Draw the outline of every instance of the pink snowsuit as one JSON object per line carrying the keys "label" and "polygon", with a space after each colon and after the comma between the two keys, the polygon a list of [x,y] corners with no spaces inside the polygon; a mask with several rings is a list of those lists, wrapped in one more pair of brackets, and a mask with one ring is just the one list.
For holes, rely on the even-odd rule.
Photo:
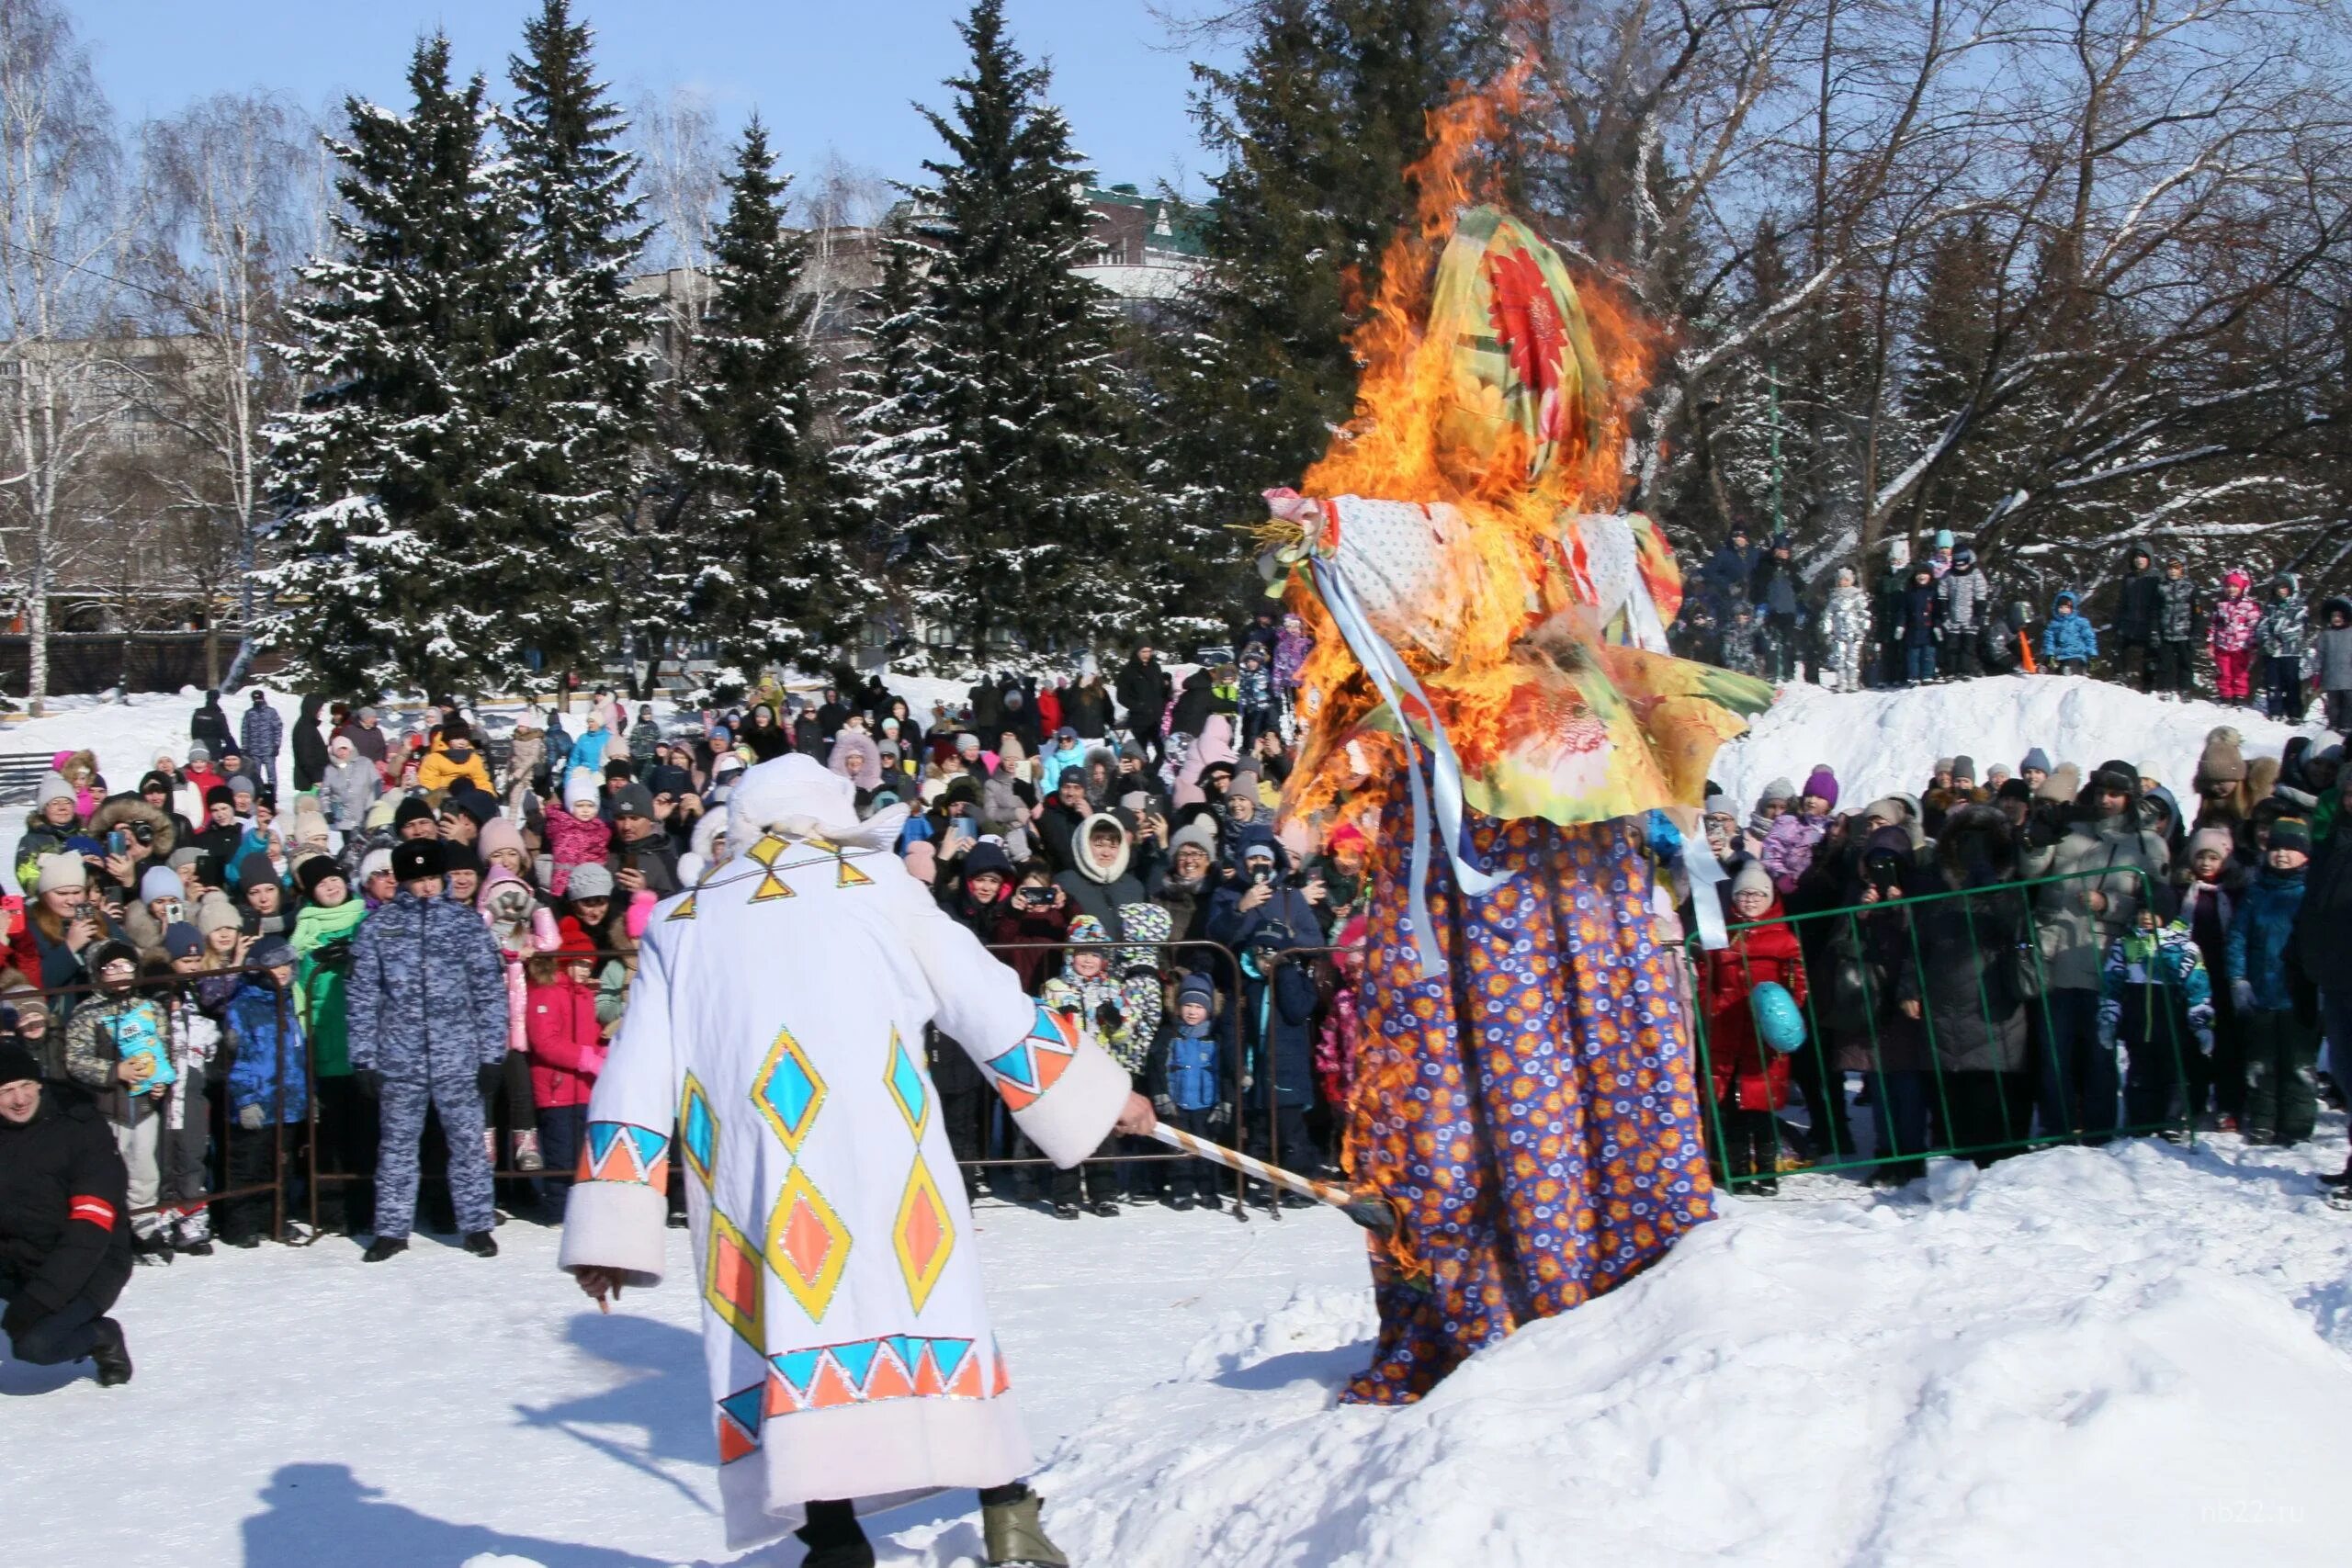
{"label": "pink snowsuit", "polygon": [[2211,614],[2209,637],[2216,668],[2217,695],[2223,700],[2247,700],[2250,696],[2255,637],[2264,611],[2260,602],[2250,593],[2250,579],[2243,572],[2230,572],[2225,582],[2240,590],[2237,598],[2224,597],[2214,604]]}
{"label": "pink snowsuit", "polygon": [[567,808],[560,809],[551,806],[545,815],[545,837],[553,863],[549,891],[560,898],[566,892],[571,872],[582,864],[604,863],[610,847],[612,825],[599,818],[582,821]]}

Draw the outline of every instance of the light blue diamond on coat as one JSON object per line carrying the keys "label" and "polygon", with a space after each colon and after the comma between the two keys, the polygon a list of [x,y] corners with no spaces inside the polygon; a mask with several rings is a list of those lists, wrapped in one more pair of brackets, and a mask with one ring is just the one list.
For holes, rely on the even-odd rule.
{"label": "light blue diamond on coat", "polygon": [[751,1099],[787,1149],[797,1155],[827,1093],[825,1085],[788,1029],[781,1031],[751,1087]]}
{"label": "light blue diamond on coat", "polygon": [[915,1137],[920,1142],[926,1129],[929,1107],[928,1081],[907,1050],[897,1031],[893,1030],[886,1083]]}

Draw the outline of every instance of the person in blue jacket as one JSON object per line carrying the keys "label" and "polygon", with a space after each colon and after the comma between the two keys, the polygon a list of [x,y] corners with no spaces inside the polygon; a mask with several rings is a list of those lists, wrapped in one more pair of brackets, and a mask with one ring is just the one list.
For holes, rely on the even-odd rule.
{"label": "person in blue jacket", "polygon": [[2042,637],[2042,656],[2052,673],[2086,674],[2090,662],[2098,657],[2098,631],[2078,610],[2079,597],[2073,591],[2063,591],[2057,594]]}
{"label": "person in blue jacket", "polygon": [[2312,1138],[2318,1113],[2316,998],[2302,970],[2293,939],[2303,905],[2312,845],[2309,825],[2299,818],[2283,818],[2272,823],[2263,869],[2237,904],[2228,937],[2227,964],[2245,1062],[2245,1091],[2240,1123],[2246,1144],[2292,1145]]}
{"label": "person in blue jacket", "polygon": [[[307,1125],[310,1086],[308,1047],[291,990],[296,958],[290,944],[282,935],[259,939],[246,955],[249,971],[239,979],[222,1011],[222,1053],[230,1061],[226,1078],[231,1130],[223,1157],[226,1189],[269,1186],[295,1160]],[[214,1224],[223,1243],[241,1247],[257,1247],[271,1217],[272,1201],[267,1192],[214,1202]]]}
{"label": "person in blue jacket", "polygon": [[[1187,973],[1178,988],[1176,1014],[1163,1022],[1148,1063],[1146,1090],[1162,1122],[1200,1136],[1221,1137],[1232,1116],[1216,1016],[1215,987],[1204,973]],[[1220,1208],[1215,1168],[1200,1161],[1182,1161],[1172,1168],[1169,1186],[1170,1206],[1184,1211],[1202,1203],[1213,1209]]]}

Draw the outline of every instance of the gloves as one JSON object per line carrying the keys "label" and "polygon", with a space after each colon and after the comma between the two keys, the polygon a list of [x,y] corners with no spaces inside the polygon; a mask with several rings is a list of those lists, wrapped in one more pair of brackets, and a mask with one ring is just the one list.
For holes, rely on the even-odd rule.
{"label": "gloves", "polygon": [[1104,1000],[1096,1010],[1096,1022],[1105,1034],[1116,1033],[1120,1029],[1124,1021],[1122,1012],[1114,1003]]}
{"label": "gloves", "polygon": [[2250,981],[2243,978],[2233,981],[2232,995],[2236,1010],[2242,1013],[2256,1010],[2256,1001]]}
{"label": "gloves", "polygon": [[250,1132],[262,1130],[266,1123],[266,1113],[259,1102],[242,1107],[237,1112],[236,1118],[239,1127]]}
{"label": "gloves", "polygon": [[490,1100],[502,1086],[503,1077],[503,1066],[502,1062],[485,1063],[477,1069],[477,1085],[479,1093],[486,1100]]}
{"label": "gloves", "polygon": [[1233,1109],[1230,1102],[1219,1102],[1211,1112],[1209,1119],[1212,1125],[1222,1127],[1231,1124],[1233,1114]]}
{"label": "gloves", "polygon": [[1170,1096],[1164,1093],[1152,1097],[1152,1104],[1156,1114],[1162,1120],[1171,1120],[1175,1114],[1175,1108]]}
{"label": "gloves", "polygon": [[371,1100],[380,1100],[384,1080],[383,1074],[379,1070],[371,1068],[356,1068],[353,1075],[361,1091]]}

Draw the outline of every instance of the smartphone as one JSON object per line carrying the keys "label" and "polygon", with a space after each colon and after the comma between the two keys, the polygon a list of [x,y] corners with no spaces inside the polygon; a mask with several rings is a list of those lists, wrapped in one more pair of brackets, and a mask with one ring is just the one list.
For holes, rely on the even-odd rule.
{"label": "smartphone", "polygon": [[124,829],[115,829],[108,831],[107,841],[109,857],[121,857],[129,852],[130,836]]}

